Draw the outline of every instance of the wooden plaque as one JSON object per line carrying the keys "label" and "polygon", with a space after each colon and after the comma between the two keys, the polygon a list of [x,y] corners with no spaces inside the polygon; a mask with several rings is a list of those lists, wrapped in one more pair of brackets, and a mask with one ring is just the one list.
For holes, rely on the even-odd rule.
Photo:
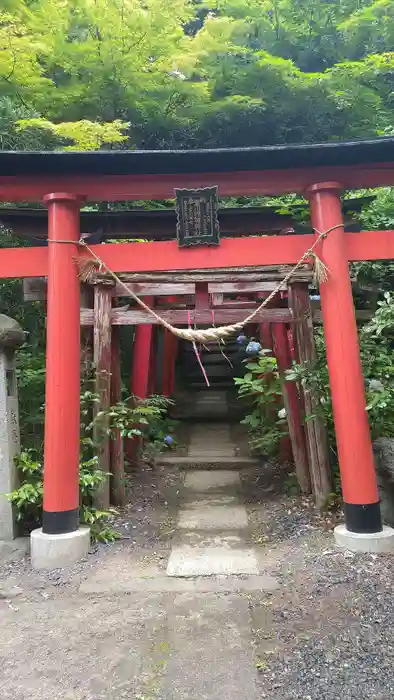
{"label": "wooden plaque", "polygon": [[220,239],[220,235],[218,219],[218,204],[217,187],[206,188],[194,190],[180,189],[175,190],[176,196],[177,228],[177,235],[179,247],[186,247],[198,245],[219,245]]}

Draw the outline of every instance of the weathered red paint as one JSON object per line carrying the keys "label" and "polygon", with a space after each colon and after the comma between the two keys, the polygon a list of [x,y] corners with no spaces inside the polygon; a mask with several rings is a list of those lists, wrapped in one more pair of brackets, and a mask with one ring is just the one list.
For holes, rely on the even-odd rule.
{"label": "weathered red paint", "polygon": [[[164,328],[163,331],[162,367],[162,395],[168,398],[172,397],[175,389],[175,365],[177,352],[178,340],[171,332]],[[179,303],[180,297],[176,295],[166,296],[166,301],[169,303]]]}
{"label": "weathered red paint", "polygon": [[[144,399],[148,397],[152,386],[152,357],[153,329],[153,325],[137,325],[135,330],[131,378],[131,394],[139,399]],[[132,439],[127,439],[125,445],[127,457],[130,464],[135,467],[138,464],[141,441],[137,438]],[[153,305],[153,297],[145,297],[145,301],[149,306]]]}
{"label": "weathered red paint", "polygon": [[291,329],[288,329],[288,341],[290,354],[291,362],[295,361],[295,354],[294,343],[293,334]]}
{"label": "weathered red paint", "polygon": [[200,282],[195,284],[195,305],[196,311],[206,311],[210,309],[209,286],[207,282]]}
{"label": "weathered red paint", "polygon": [[272,350],[272,344],[273,346],[272,339],[271,328],[271,324],[266,322],[259,324],[259,339],[263,349]]}
{"label": "weathered red paint", "polygon": [[174,391],[175,367],[177,339],[171,332],[164,328],[163,358],[162,389],[163,396],[171,397]]}
{"label": "weathered red paint", "polygon": [[48,195],[45,200],[48,207],[49,240],[48,249],[48,289],[47,312],[45,439],[44,464],[44,511],[49,512],[58,512],[76,509],[79,505],[80,400],[80,286],[73,258],[77,253],[75,245],[55,243],[60,240],[75,241],[79,240],[79,201],[72,195],[62,193]]}
{"label": "weathered red paint", "polygon": [[150,361],[148,381],[148,396],[156,393],[157,366],[157,339],[157,326],[152,326],[152,332],[150,348]]}
{"label": "weathered red paint", "polygon": [[[149,391],[149,379],[151,364],[152,330],[152,325],[137,325],[135,332],[133,355],[133,361],[131,383],[131,393],[135,396],[141,399],[145,399],[148,395]],[[149,305],[153,305],[153,297],[146,297],[145,302]]]}
{"label": "weathered red paint", "polygon": [[[351,504],[371,504],[379,501],[366,406],[363,376],[359,351],[357,330],[347,258],[345,254],[345,239],[343,227],[333,230],[321,243],[319,253],[330,271],[327,281],[321,284],[320,289],[327,359],[331,387],[334,418],[343,492],[345,502]],[[325,182],[313,186],[309,192],[312,223],[318,230],[325,230],[342,223],[340,187],[337,183]]]}

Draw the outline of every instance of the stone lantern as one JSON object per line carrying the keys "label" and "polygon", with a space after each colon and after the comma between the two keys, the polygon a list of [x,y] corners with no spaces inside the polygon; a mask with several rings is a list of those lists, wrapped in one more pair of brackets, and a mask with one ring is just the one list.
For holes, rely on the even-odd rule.
{"label": "stone lantern", "polygon": [[15,519],[12,506],[6,495],[17,487],[17,470],[14,463],[15,456],[20,450],[20,440],[17,385],[15,366],[15,350],[25,342],[25,334],[17,321],[0,313],[0,540],[6,541],[14,539],[16,535]]}

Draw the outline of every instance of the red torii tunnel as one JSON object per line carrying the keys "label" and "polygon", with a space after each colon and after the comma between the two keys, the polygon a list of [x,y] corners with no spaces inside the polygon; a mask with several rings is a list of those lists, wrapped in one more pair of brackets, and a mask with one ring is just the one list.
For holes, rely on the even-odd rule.
{"label": "red torii tunnel", "polygon": [[[218,186],[219,196],[277,195],[290,192],[302,193],[309,199],[312,224],[316,231],[332,231],[320,242],[316,251],[329,270],[328,280],[321,285],[321,303],[347,527],[347,532],[367,534],[382,533],[382,525],[370,434],[366,409],[363,378],[348,263],[352,261],[394,258],[394,231],[344,233],[340,193],[345,189],[369,188],[394,184],[394,138],[363,142],[283,147],[172,152],[0,153],[0,201],[44,202],[48,209],[48,247],[0,250],[0,277],[48,277],[43,534],[55,538],[79,532],[78,508],[80,352],[80,287],[74,258],[86,254],[77,244],[80,237],[79,212],[85,201],[146,200],[173,198],[175,188]],[[223,239],[218,248],[179,249],[176,241],[111,244],[92,247],[113,272],[138,272],[245,267],[279,264],[295,264],[315,240],[315,234]]]}

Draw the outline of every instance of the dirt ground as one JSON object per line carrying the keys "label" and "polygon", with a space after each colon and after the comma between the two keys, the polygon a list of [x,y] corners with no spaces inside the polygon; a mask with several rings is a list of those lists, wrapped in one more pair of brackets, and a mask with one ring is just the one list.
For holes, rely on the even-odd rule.
{"label": "dirt ground", "polygon": [[[0,549],[0,660],[2,671],[1,700],[54,700],[113,700],[123,698],[134,700],[322,700],[392,700],[394,696],[393,578],[394,557],[390,555],[355,555],[336,548],[332,534],[333,519],[318,517],[309,499],[287,495],[278,465],[272,463],[243,473],[244,494],[250,518],[250,537],[258,554],[261,577],[220,577],[198,580],[169,579],[165,572],[182,492],[182,473],[168,467],[142,470],[130,478],[130,504],[114,519],[124,538],[114,545],[94,545],[88,558],[71,569],[49,572],[33,572],[24,549]],[[263,586],[266,575],[274,585]]]}

